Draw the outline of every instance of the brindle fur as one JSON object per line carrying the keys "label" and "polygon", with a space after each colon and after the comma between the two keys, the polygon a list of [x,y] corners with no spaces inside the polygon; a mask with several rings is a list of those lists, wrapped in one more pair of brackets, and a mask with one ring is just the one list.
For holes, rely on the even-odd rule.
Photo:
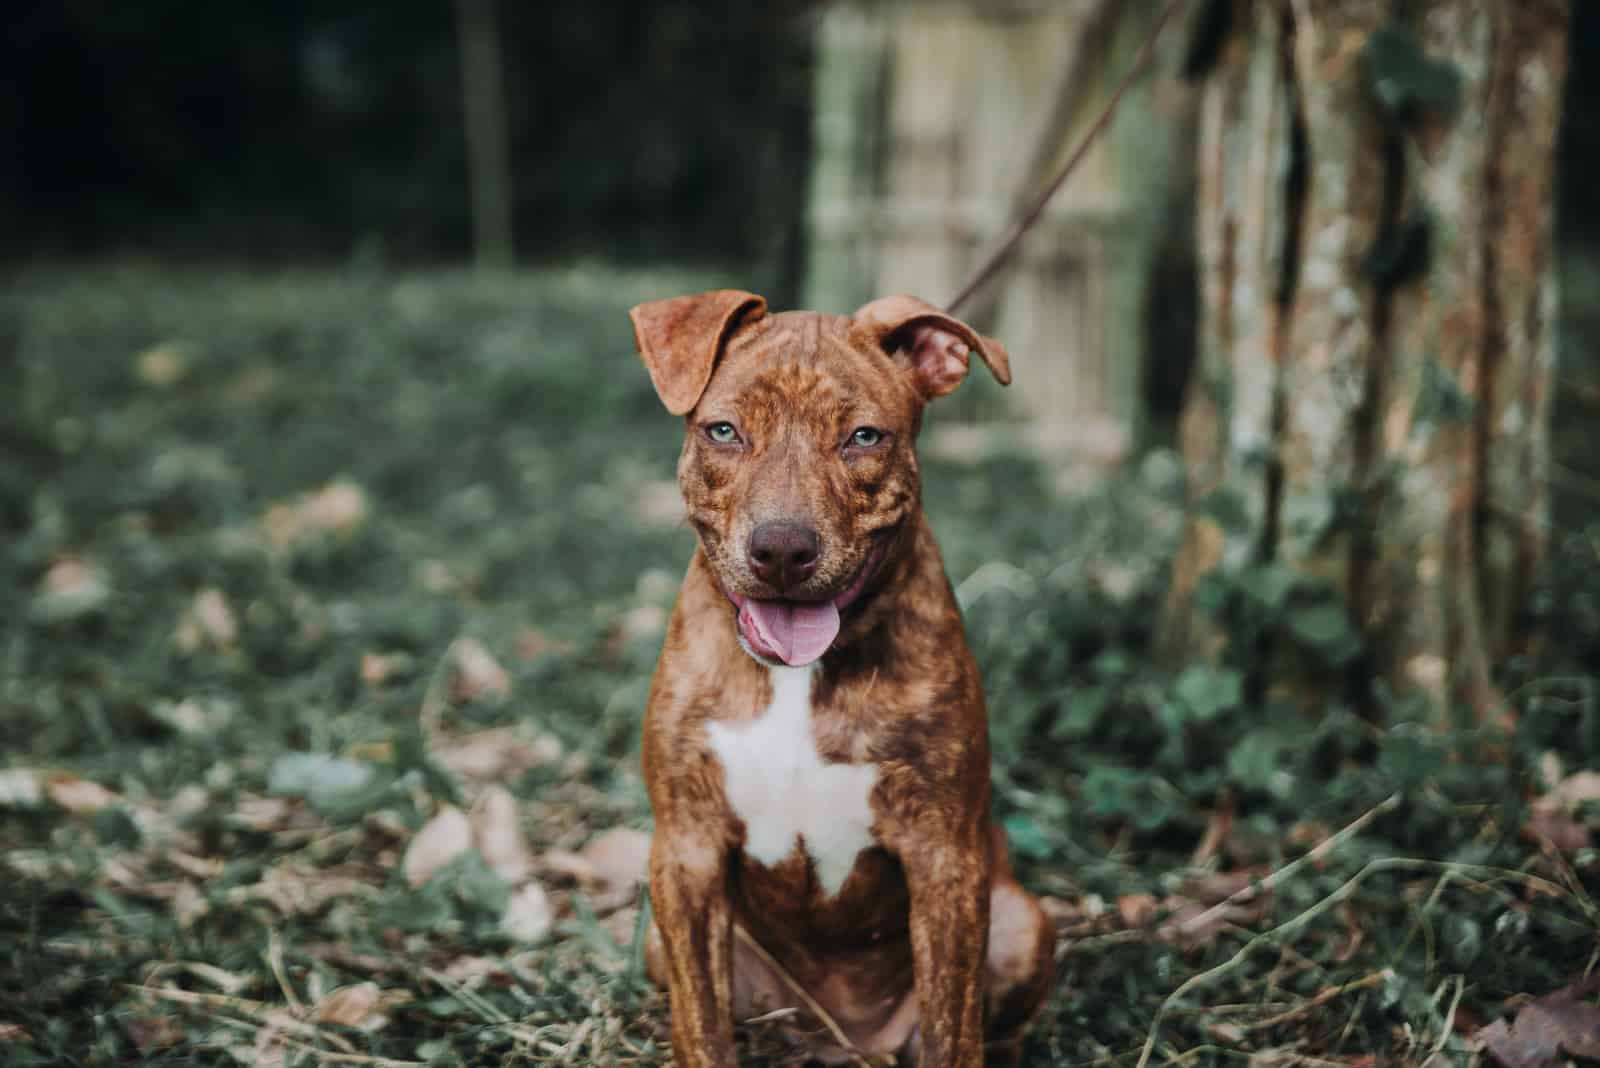
{"label": "brindle fur", "polygon": [[[918,300],[887,297],[849,318],[797,311],[768,316],[762,299],[736,290],[643,305],[633,313],[640,348],[663,400],[689,424],[677,472],[690,522],[699,535],[650,692],[641,756],[656,821],[649,872],[656,922],[650,945],[650,974],[670,989],[675,1060],[686,1068],[734,1064],[734,1019],[797,1003],[783,980],[732,935],[739,924],[838,1022],[854,1046],[922,1065],[972,1067],[1007,1062],[1052,982],[1052,932],[1036,902],[1012,878],[1003,837],[990,823],[989,747],[983,694],[953,593],[920,505],[915,441],[926,400],[952,388],[966,370],[960,348],[969,344],[1005,382],[1009,377],[1004,349]],[[801,849],[769,868],[741,853],[744,827],[723,796],[723,771],[708,746],[705,723],[752,721],[772,700],[767,670],[741,648],[729,594],[771,596],[744,559],[750,533],[762,520],[806,519],[822,537],[822,559],[800,595],[833,596],[857,575],[880,544],[883,562],[844,617],[837,640],[815,669],[810,727],[824,763],[875,763],[872,840],[835,896],[827,897]],[[838,1061],[843,1053],[814,1020],[804,1016],[791,1028],[820,1059]],[[715,446],[702,429],[719,420],[735,424],[745,447]],[[889,434],[879,448],[851,449],[844,443],[863,424]]]}

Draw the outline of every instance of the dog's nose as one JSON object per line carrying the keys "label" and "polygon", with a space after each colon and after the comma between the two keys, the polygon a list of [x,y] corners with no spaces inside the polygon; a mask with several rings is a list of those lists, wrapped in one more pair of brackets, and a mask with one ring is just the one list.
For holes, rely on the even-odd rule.
{"label": "dog's nose", "polygon": [[815,529],[804,523],[792,520],[773,520],[760,523],[751,534],[748,549],[748,561],[755,575],[781,593],[806,581],[816,570],[820,554],[820,538]]}

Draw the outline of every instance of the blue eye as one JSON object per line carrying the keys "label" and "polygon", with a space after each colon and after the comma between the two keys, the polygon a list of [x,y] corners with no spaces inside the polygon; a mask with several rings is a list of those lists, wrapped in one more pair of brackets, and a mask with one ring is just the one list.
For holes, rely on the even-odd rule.
{"label": "blue eye", "polygon": [[741,442],[739,436],[733,425],[728,422],[718,422],[708,425],[705,429],[705,434],[713,443],[722,444],[733,444]]}
{"label": "blue eye", "polygon": [[867,448],[876,445],[883,440],[883,432],[873,427],[865,426],[856,429],[851,435],[850,444],[860,447]]}

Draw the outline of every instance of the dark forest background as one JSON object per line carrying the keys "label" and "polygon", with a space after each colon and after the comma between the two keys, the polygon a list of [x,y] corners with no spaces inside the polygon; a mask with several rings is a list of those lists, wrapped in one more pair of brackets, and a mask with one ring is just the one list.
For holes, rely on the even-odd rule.
{"label": "dark forest background", "polygon": [[[0,223],[16,254],[52,257],[137,252],[259,262],[368,256],[391,262],[462,260],[469,253],[470,231],[455,8],[442,2],[224,2],[202,5],[153,0],[139,4],[27,2],[10,8],[0,58],[14,88],[0,97]],[[583,251],[619,258],[755,261],[795,270],[808,160],[810,93],[808,11],[796,4],[752,4],[729,0],[644,4],[618,0],[554,0],[501,6],[500,23],[515,192],[515,231],[521,258],[546,261]]]}

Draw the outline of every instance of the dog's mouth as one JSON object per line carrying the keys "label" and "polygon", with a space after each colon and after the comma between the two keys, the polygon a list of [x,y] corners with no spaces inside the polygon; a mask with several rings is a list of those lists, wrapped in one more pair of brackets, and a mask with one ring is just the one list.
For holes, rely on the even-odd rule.
{"label": "dog's mouth", "polygon": [[880,544],[874,547],[855,576],[843,591],[829,599],[805,600],[782,598],[756,598],[728,592],[737,612],[737,624],[744,643],[753,654],[794,667],[805,666],[819,659],[833,645],[841,626],[841,613],[855,601],[882,562],[885,547]]}

